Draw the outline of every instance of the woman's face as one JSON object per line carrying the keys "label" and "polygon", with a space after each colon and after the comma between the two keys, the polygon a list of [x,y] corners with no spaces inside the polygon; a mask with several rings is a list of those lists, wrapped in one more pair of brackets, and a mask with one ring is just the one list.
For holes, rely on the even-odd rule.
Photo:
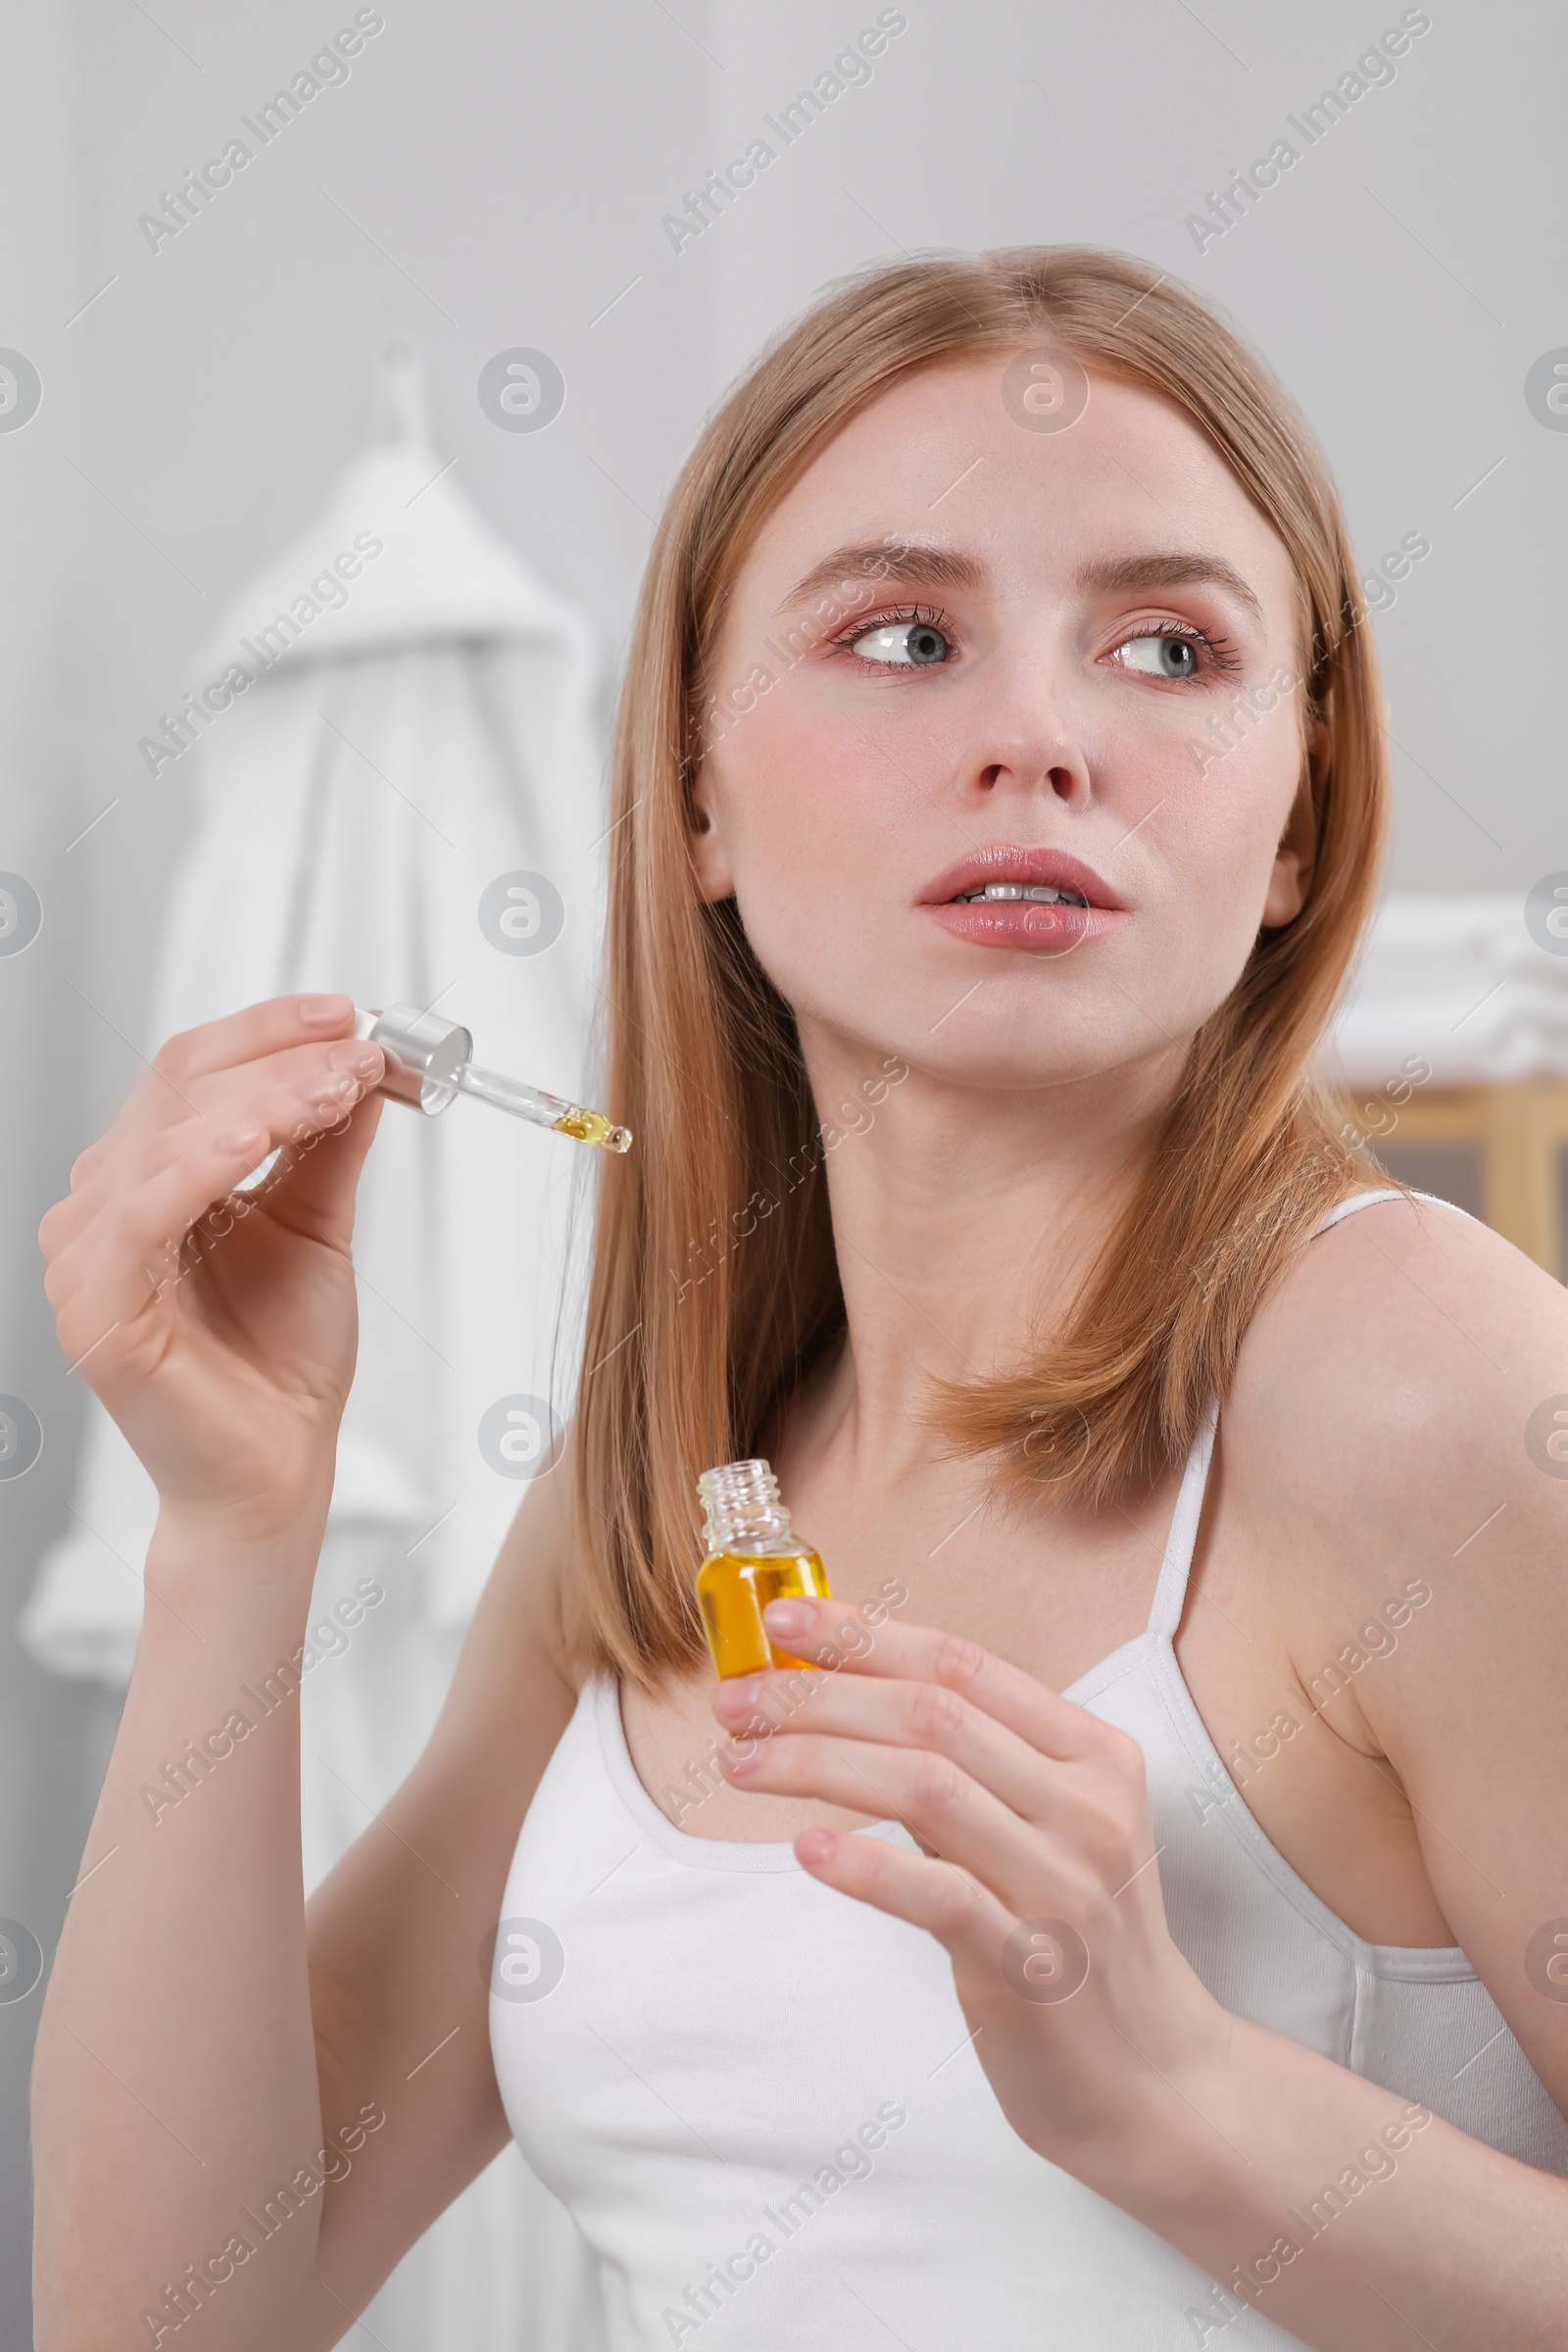
{"label": "woman's face", "polygon": [[768,519],[743,564],[711,663],[692,851],[705,898],[732,892],[760,961],[796,1013],[809,1061],[835,1073],[896,1051],[915,1069],[969,1085],[1024,1086],[1089,1077],[1168,1052],[1224,1001],[1259,931],[1298,912],[1309,871],[1298,591],[1287,551],[1199,430],[1160,397],[1092,374],[1087,408],[1066,430],[1031,430],[1003,400],[1004,358],[947,364],[906,380],[858,414],[820,454]]}

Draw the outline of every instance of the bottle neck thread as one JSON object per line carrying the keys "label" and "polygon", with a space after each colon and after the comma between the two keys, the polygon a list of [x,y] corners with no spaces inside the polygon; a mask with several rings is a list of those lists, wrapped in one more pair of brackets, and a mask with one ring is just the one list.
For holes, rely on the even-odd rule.
{"label": "bottle neck thread", "polygon": [[794,1541],[789,1509],[780,1502],[777,1479],[765,1459],[757,1458],[721,1465],[703,1472],[696,1488],[705,1512],[705,1538],[710,1553],[760,1548],[780,1549]]}

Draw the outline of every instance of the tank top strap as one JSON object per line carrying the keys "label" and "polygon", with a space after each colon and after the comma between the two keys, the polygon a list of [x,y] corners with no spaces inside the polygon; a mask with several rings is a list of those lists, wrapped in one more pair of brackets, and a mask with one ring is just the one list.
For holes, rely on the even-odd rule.
{"label": "tank top strap", "polygon": [[[1181,1619],[1206,1489],[1218,1422],[1218,1398],[1211,1398],[1190,1451],[1167,1540],[1148,1624],[1149,1634],[1172,1641]],[[1309,1240],[1354,1211],[1377,1202],[1404,1197],[1400,1187],[1388,1186],[1351,1195],[1331,1206],[1312,1229]]]}
{"label": "tank top strap", "polygon": [[[1331,1206],[1320,1218],[1308,1238],[1314,1238],[1348,1214],[1381,1201],[1404,1197],[1402,1188],[1391,1186],[1366,1190],[1349,1196]],[[1418,1193],[1416,1198],[1427,1199],[1432,1197]]]}
{"label": "tank top strap", "polygon": [[1218,1398],[1210,1400],[1189,1454],[1169,1531],[1147,1629],[1150,1634],[1163,1640],[1173,1639],[1181,1617],[1204,1497],[1218,1421]]}

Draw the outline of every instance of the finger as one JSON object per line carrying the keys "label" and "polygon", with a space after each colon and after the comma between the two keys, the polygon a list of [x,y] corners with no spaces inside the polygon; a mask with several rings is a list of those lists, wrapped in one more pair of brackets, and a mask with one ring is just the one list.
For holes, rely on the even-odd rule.
{"label": "finger", "polygon": [[152,1069],[166,1090],[176,1094],[193,1079],[257,1059],[290,1047],[346,1037],[353,1024],[356,1009],[348,995],[304,995],[271,998],[170,1037],[154,1057]]}
{"label": "finger", "polygon": [[[167,1164],[136,1176],[126,1168],[120,1193],[62,1248],[50,1270],[45,1292],[57,1309],[57,1334],[73,1362],[117,1327],[130,1328],[167,1284],[180,1277],[182,1245],[191,1228],[278,1144],[296,1150],[344,1116],[350,1098],[322,1091],[303,1103],[297,1080],[291,1087],[274,1086],[270,1115],[244,1110],[226,1124],[219,1116],[189,1118],[162,1142]],[[244,1215],[267,1209],[288,1224],[298,1210],[239,1194]],[[343,1073],[345,1083],[357,1091],[363,1083]],[[296,1171],[285,1168],[281,1195]],[[273,1124],[298,1110],[289,1127]],[[343,1164],[357,1171],[358,1158]]]}
{"label": "finger", "polygon": [[[357,1120],[383,1062],[379,1049],[344,1041],[331,1046],[279,1054],[248,1071],[196,1081],[204,1104],[200,1114],[163,1132],[151,1148],[140,1185],[129,1187],[136,1222],[167,1212],[172,1233],[189,1229],[208,1203],[202,1199],[207,1138],[248,1130],[262,1139],[247,1177],[274,1152],[277,1155],[264,1177],[238,1197],[288,1229],[307,1229],[320,1200],[333,1197],[334,1183],[315,1177],[316,1164],[348,1135],[344,1121]],[[348,1158],[349,1192],[375,1127],[380,1098],[360,1128]],[[372,1057],[374,1067],[340,1067],[346,1057]]]}
{"label": "finger", "polygon": [[799,1835],[793,1844],[798,1861],[815,1878],[846,1894],[930,1933],[957,1963],[967,1962],[977,1971],[996,1972],[1004,1946],[1018,1923],[1004,1904],[958,1866],[949,1861],[913,1856],[882,1838],[813,1828]]}
{"label": "finger", "polygon": [[73,1165],[73,1190],[52,1220],[66,1237],[132,1191],[189,1157],[192,1132],[199,1123],[220,1134],[257,1119],[266,1126],[268,1149],[291,1139],[297,1143],[338,1120],[362,1093],[378,1083],[386,1065],[382,1049],[368,1042],[347,1039],[285,1049],[256,1061],[190,1079],[179,1098],[146,1097],[126,1104],[102,1141]]}
{"label": "finger", "polygon": [[1086,1901],[1093,1894],[1093,1872],[1054,1831],[1025,1820],[947,1758],[925,1751],[795,1733],[757,1744],[748,1752],[719,1750],[718,1765],[733,1786],[826,1802],[897,1822],[946,1859],[960,1863],[1004,1901],[1026,1901],[1026,1891],[1046,1884]]}
{"label": "finger", "polygon": [[758,1722],[780,1734],[845,1735],[855,1740],[930,1751],[947,1758],[1026,1820],[1059,1822],[1071,1785],[1060,1763],[955,1690],[941,1684],[854,1677],[808,1669],[764,1672],[716,1684],[712,1703],[715,1716],[737,1735]]}
{"label": "finger", "polygon": [[349,1253],[361,1172],[378,1126],[386,1098],[372,1093],[353,1102],[340,1119],[320,1129],[309,1143],[290,1145],[278,1163],[281,1173],[275,1188],[268,1192],[264,1205],[270,1215],[292,1231]]}
{"label": "finger", "polygon": [[833,1599],[801,1597],[768,1602],[762,1621],[770,1638],[798,1653],[869,1677],[929,1681],[953,1690],[1044,1753],[1066,1761],[1104,1753],[1114,1744],[1114,1729],[965,1636],[886,1620],[876,1625],[858,1607]]}
{"label": "finger", "polygon": [[101,1154],[83,1156],[82,1189],[89,1199],[103,1191],[106,1181],[120,1182],[125,1152],[143,1150],[150,1153],[149,1166],[162,1165],[167,1154],[180,1150],[180,1129],[194,1117],[230,1125],[251,1114],[267,1120],[275,1139],[288,1134],[302,1117],[315,1126],[314,1112],[324,1109],[343,1079],[352,1075],[368,1085],[377,1084],[386,1066],[382,1048],[349,1038],[288,1042],[253,1057],[199,1072],[183,1071],[175,1087],[149,1072],[108,1132]]}
{"label": "finger", "polygon": [[[141,1185],[190,1157],[192,1127],[202,1121],[216,1134],[259,1120],[268,1128],[257,1157],[290,1137],[297,1141],[339,1119],[359,1094],[378,1083],[386,1065],[381,1048],[352,1038],[288,1047],[257,1061],[188,1079],[177,1094],[142,1083],[102,1137],[73,1162],[70,1193],[50,1207],[38,1229],[39,1246],[52,1256]],[[192,1218],[204,1203],[192,1203]]]}
{"label": "finger", "polygon": [[[247,1213],[265,1198],[270,1214],[346,1249],[352,1222],[353,1184],[376,1124],[373,1114],[359,1130],[349,1154],[330,1158],[321,1178],[300,1180],[294,1167],[301,1148],[340,1120],[385,1066],[381,1049],[348,1040],[282,1051],[259,1063],[190,1081],[201,1107],[194,1114],[153,1125],[122,1116],[106,1140],[108,1148],[81,1187],[47,1211],[36,1232],[50,1265],[46,1294],[56,1306],[74,1295],[75,1310],[60,1341],[70,1353],[83,1317],[96,1324],[87,1341],[135,1313],[178,1268],[181,1244],[199,1217],[276,1148],[294,1147],[246,1202]],[[230,1137],[250,1137],[237,1168]]]}
{"label": "finger", "polygon": [[58,1203],[40,1225],[40,1240],[51,1254],[43,1288],[55,1312],[60,1345],[73,1364],[82,1360],[115,1330],[134,1326],[163,1282],[178,1278],[178,1246],[203,1209],[223,1197],[265,1152],[268,1130],[253,1118],[221,1131],[193,1121],[190,1145],[180,1163],[130,1188],[112,1215],[101,1214],[62,1246],[50,1247],[50,1221],[65,1203]]}

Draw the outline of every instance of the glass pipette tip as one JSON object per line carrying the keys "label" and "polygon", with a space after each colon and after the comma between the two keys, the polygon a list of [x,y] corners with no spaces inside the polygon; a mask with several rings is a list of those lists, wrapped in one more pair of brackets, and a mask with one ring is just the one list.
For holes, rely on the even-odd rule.
{"label": "glass pipette tip", "polygon": [[620,1155],[628,1151],[633,1137],[627,1128],[612,1123],[604,1113],[571,1102],[467,1061],[454,1075],[459,1090],[528,1121]]}

